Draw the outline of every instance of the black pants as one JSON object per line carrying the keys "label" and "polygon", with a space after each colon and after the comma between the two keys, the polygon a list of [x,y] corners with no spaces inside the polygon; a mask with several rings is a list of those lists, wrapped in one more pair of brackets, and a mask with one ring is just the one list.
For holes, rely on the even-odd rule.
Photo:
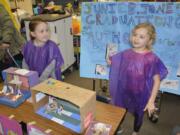
{"label": "black pants", "polygon": [[0,82],[4,81],[3,80],[2,76],[2,72],[4,69],[8,69],[7,68],[12,66],[13,64],[12,60],[10,63],[10,61],[6,62],[8,61],[5,62],[3,59],[1,62],[0,60]]}
{"label": "black pants", "polygon": [[142,125],[143,121],[144,112],[140,113],[134,113],[134,130],[135,132],[139,132],[140,129]]}

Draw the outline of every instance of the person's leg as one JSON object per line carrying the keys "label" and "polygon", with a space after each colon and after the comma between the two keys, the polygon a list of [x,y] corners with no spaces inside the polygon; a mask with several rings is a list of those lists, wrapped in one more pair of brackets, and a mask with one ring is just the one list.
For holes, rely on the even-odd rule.
{"label": "person's leg", "polygon": [[127,112],[126,112],[121,122],[118,127],[117,131],[116,132],[117,135],[121,135],[124,131],[122,127],[122,124],[126,116]]}
{"label": "person's leg", "polygon": [[144,112],[138,113],[140,112],[135,112],[134,115],[135,119],[134,117],[134,130],[132,134],[133,135],[137,135],[140,130],[141,126],[142,126],[143,120]]}

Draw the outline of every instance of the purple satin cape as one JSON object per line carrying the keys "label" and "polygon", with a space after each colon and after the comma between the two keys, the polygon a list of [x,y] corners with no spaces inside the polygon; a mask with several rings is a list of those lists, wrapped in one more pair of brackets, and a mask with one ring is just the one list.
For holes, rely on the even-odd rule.
{"label": "purple satin cape", "polygon": [[[19,135],[23,135],[21,125],[16,121],[12,119],[7,118],[9,117],[4,116],[0,116],[0,125],[1,127],[0,128],[2,128],[4,134],[2,135],[8,135],[8,133],[11,134],[8,132],[12,131],[14,134]],[[1,131],[0,133],[1,135]]]}
{"label": "purple satin cape", "polygon": [[63,58],[59,49],[55,42],[48,40],[45,45],[41,46],[43,47],[38,47],[33,44],[33,41],[30,41],[26,43],[23,49],[23,54],[25,61],[29,67],[30,70],[37,71],[39,75],[40,76],[48,65],[50,64],[52,60],[55,60],[56,62],[55,67],[55,71],[56,79],[61,80],[61,69],[60,69],[64,62]]}
{"label": "purple satin cape", "polygon": [[161,80],[165,78],[168,72],[167,69],[160,59],[152,52],[143,53],[139,53],[135,52],[131,49],[129,49],[124,51],[113,56],[112,57],[112,63],[110,69],[109,81],[110,83],[110,92],[112,99],[112,104],[125,108],[130,112],[133,113],[143,113],[143,111],[146,105],[151,94],[152,89],[153,85],[153,76],[159,73]]}

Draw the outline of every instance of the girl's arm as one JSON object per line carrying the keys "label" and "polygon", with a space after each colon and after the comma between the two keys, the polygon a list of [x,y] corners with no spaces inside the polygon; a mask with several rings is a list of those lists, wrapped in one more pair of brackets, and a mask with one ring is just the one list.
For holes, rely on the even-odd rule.
{"label": "girl's arm", "polygon": [[[48,77],[49,79],[49,75],[50,77],[52,73],[55,72],[55,67],[56,61],[54,60],[52,60],[50,64],[46,67],[42,74],[41,73],[40,80],[41,82],[47,79]],[[56,78],[55,77],[55,79],[56,79]]]}
{"label": "girl's arm", "polygon": [[147,104],[144,110],[145,112],[147,110],[150,117],[151,115],[155,110],[156,109],[155,106],[155,100],[160,87],[160,77],[157,73],[153,78],[153,82],[154,80],[153,85],[152,92]]}
{"label": "girl's arm", "polygon": [[1,43],[0,45],[0,49],[4,49],[9,48],[10,44],[5,43]]}

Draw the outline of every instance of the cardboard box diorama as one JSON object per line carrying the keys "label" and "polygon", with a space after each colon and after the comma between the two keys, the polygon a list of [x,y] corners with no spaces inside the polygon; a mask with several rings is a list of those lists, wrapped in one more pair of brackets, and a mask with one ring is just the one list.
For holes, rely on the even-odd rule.
{"label": "cardboard box diorama", "polygon": [[95,116],[96,92],[82,88],[63,82],[49,78],[49,79],[31,88],[32,94],[32,99],[35,112],[40,115],[44,117],[60,124],[78,133],[82,133],[89,125],[92,120],[94,120]]}
{"label": "cardboard box diorama", "polygon": [[20,69],[12,67],[9,68],[2,71],[3,81],[4,79],[4,85],[2,91],[0,91],[0,104],[9,105],[7,106],[16,107],[18,106],[31,96],[31,94],[30,87],[31,87],[39,83],[39,80],[38,73],[34,71],[30,71],[25,69]]}

